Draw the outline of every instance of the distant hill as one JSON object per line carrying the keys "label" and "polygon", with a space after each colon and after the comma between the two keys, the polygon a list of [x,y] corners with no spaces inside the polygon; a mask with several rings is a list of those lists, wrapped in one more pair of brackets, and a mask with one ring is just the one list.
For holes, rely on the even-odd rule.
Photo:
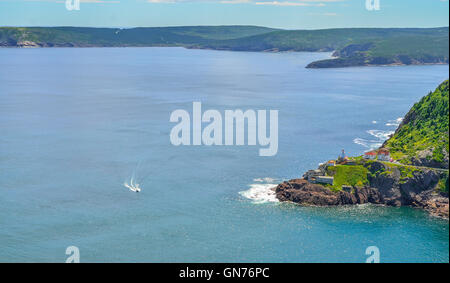
{"label": "distant hill", "polygon": [[137,47],[148,46],[180,46],[189,47],[197,45],[206,45],[213,42],[245,37],[271,32],[276,30],[275,29],[253,26],[192,26],[188,27],[165,27],[121,29],[111,28],[58,27],[44,27],[12,28],[6,27],[0,28],[0,46],[13,46],[21,47],[33,44],[38,47],[122,47],[133,46]]}
{"label": "distant hill", "polygon": [[437,89],[421,99],[420,102],[416,103],[406,115],[403,121],[392,137],[384,143],[383,147],[389,148],[393,157],[403,163],[412,165],[443,168],[449,168],[449,81],[447,80],[440,85]]}
{"label": "distant hill", "polygon": [[356,66],[399,64],[407,65],[412,64],[448,64],[449,58],[449,27],[420,29],[416,28],[359,28],[308,30],[283,30],[254,26],[187,26],[189,27],[133,28],[127,29],[105,28],[57,27],[31,27],[27,28],[5,27],[0,28],[0,47],[108,47],[179,46],[189,48],[241,51],[268,51],[272,52],[287,51],[334,51],[334,55],[338,58],[309,63],[308,68],[322,68]]}
{"label": "distant hill", "polygon": [[449,45],[448,36],[428,36],[419,35],[415,36],[405,36],[375,40],[365,40],[366,42],[357,44],[355,43],[350,44],[338,50],[333,54],[338,59],[331,59],[314,62],[308,65],[308,68],[326,68],[335,67],[358,66],[385,65],[401,65],[424,64],[448,64],[449,60],[448,54],[449,52]]}

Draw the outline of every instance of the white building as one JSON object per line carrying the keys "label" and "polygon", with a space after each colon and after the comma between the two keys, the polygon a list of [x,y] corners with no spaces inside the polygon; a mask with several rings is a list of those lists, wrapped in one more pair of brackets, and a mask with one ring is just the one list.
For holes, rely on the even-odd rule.
{"label": "white building", "polygon": [[385,149],[384,150],[383,148],[378,151],[377,159],[383,161],[390,161],[391,159],[389,150]]}
{"label": "white building", "polygon": [[317,183],[328,184],[333,185],[334,178],[329,176],[319,176],[315,177],[316,184]]}
{"label": "white building", "polygon": [[375,151],[369,151],[371,152],[367,152],[364,154],[364,158],[367,159],[374,160],[376,158],[377,154]]}

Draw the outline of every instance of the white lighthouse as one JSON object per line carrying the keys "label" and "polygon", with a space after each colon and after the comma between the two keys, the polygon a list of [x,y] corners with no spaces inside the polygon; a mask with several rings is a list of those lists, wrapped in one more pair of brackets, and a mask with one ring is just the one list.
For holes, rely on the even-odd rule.
{"label": "white lighthouse", "polygon": [[344,160],[346,157],[345,151],[343,148],[340,155],[339,154],[339,159],[340,159]]}

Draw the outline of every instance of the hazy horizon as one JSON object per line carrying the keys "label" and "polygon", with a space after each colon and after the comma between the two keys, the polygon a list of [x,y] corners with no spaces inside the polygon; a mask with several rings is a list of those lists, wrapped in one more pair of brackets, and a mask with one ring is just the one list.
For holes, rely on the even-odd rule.
{"label": "hazy horizon", "polygon": [[147,1],[131,0],[105,0],[99,1],[81,0],[80,10],[66,10],[65,1],[41,0],[28,1],[22,0],[0,0],[0,26],[32,27],[37,26],[116,27],[124,28],[139,27],[198,26],[242,25],[271,27],[280,29],[301,30],[360,27],[365,28],[391,28],[411,27],[424,28],[448,26],[449,19],[448,6],[448,0],[399,0],[393,1],[379,0],[379,9],[367,9],[366,0],[183,0],[151,0]]}
{"label": "hazy horizon", "polygon": [[345,29],[430,29],[449,28],[449,26],[419,27],[414,26],[406,27],[362,27],[358,26],[352,27],[336,27],[320,28],[300,29],[278,28],[269,26],[255,25],[242,25],[238,24],[216,25],[184,25],[152,26],[131,26],[127,27],[105,26],[78,26],[50,25],[46,26],[42,25],[32,26],[10,26],[6,25],[4,26],[0,26],[0,28],[8,27],[15,28],[60,28],[64,27],[83,28],[88,28],[123,29],[146,28],[162,28],[197,27],[230,27],[234,26],[237,27],[241,26],[255,27],[259,27],[277,30],[322,30]]}

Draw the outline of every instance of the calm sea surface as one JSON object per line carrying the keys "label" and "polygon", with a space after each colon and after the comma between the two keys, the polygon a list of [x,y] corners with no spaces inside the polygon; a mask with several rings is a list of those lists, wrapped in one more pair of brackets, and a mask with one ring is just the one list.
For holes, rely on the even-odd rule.
{"label": "calm sea surface", "polygon": [[[259,53],[188,50],[180,48],[94,48],[86,49],[0,49],[0,262],[65,261],[67,246],[78,246],[82,262],[173,262],[365,262],[367,246],[378,246],[382,262],[449,262],[449,222],[430,217],[422,211],[410,208],[377,207],[369,205],[332,208],[311,208],[274,202],[267,188],[283,180],[297,177],[326,160],[336,157],[343,147],[349,155],[358,155],[382,142],[412,105],[448,77],[449,66],[376,67],[314,70],[304,68],[308,62],[328,57],[329,53]],[[203,146],[172,146],[168,135],[174,124],[169,122],[170,113],[178,108],[192,111],[193,101],[202,102],[203,109],[279,109],[279,151],[275,157],[259,157],[258,146],[209,147]],[[141,187],[142,193],[133,193],[122,185],[134,175]]]}

